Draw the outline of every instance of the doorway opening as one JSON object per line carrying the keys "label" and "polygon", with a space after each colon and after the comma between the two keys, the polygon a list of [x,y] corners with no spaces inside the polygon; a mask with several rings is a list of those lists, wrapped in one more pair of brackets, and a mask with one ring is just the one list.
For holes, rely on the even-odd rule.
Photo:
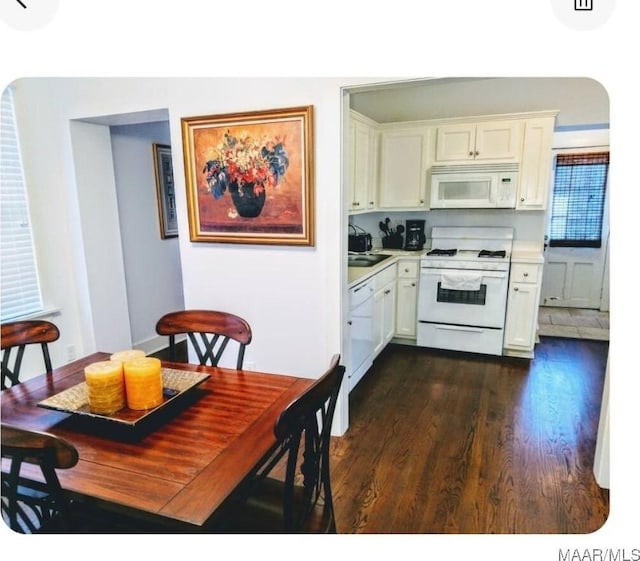
{"label": "doorway opening", "polygon": [[[598,192],[585,183],[593,180],[591,162],[584,159],[594,154],[606,154],[608,163],[609,147],[609,129],[604,129],[557,132],[554,136],[553,157],[555,183],[552,189],[553,194],[547,213],[547,231],[544,255],[545,263],[543,274],[538,322],[540,335],[603,340],[609,340],[609,208],[610,190],[606,173],[600,177],[605,183],[600,186],[602,199],[595,204],[591,204]],[[599,216],[595,223],[591,218],[593,209]]]}
{"label": "doorway opening", "polygon": [[166,341],[155,333],[155,323],[165,312],[184,307],[178,238],[163,239],[160,232],[152,143],[170,144],[169,115],[167,109],[124,114],[88,117],[71,121],[71,131],[75,170],[83,255],[86,268],[86,291],[81,296],[91,314],[87,314],[85,332],[94,334],[86,347],[103,349],[138,348],[149,354],[160,349]]}

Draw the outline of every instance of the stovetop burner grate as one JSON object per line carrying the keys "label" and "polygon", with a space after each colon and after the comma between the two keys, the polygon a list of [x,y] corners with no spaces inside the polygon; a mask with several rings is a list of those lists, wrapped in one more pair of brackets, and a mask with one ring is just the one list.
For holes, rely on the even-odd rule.
{"label": "stovetop burner grate", "polygon": [[504,250],[491,251],[489,250],[481,250],[478,255],[478,257],[486,257],[501,258],[505,258],[506,256],[506,251]]}
{"label": "stovetop burner grate", "polygon": [[444,256],[452,256],[456,255],[457,251],[457,249],[433,249],[427,253],[427,255]]}

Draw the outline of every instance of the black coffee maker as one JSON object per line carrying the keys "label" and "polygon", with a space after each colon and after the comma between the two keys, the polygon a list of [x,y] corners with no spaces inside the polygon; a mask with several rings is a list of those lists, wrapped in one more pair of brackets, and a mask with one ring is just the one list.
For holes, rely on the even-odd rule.
{"label": "black coffee maker", "polygon": [[407,220],[406,225],[405,250],[412,251],[418,251],[423,249],[426,240],[425,231],[425,220]]}

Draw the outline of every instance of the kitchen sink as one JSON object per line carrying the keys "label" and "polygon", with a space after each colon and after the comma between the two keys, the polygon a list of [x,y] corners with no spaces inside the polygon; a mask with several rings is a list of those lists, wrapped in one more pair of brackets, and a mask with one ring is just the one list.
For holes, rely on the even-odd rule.
{"label": "kitchen sink", "polygon": [[348,267],[370,267],[379,263],[393,256],[390,255],[379,254],[371,254],[367,255],[348,255]]}

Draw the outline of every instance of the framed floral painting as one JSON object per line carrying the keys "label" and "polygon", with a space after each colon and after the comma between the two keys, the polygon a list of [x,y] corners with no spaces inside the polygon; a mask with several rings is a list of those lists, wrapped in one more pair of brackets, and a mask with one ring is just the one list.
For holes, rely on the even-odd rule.
{"label": "framed floral painting", "polygon": [[190,231],[190,240],[197,242],[215,242],[314,246],[313,106],[305,106],[265,111],[185,118],[181,119]]}

